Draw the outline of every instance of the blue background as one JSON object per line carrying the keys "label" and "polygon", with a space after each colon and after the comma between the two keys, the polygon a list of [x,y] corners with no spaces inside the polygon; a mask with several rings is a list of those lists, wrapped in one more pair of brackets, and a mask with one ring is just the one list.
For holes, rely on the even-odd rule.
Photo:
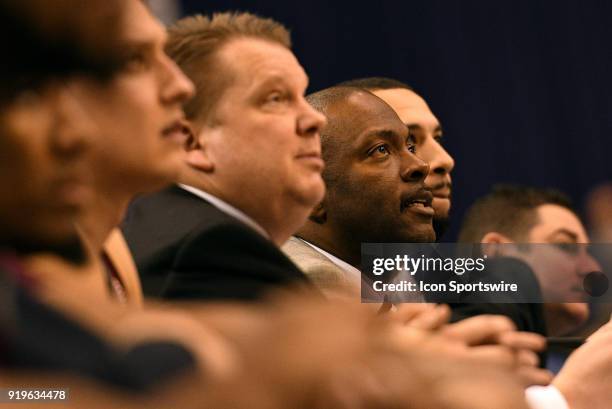
{"label": "blue background", "polygon": [[459,1],[389,1],[365,3],[315,0],[299,2],[229,0],[210,2],[182,0],[184,14],[231,10],[249,11],[277,19],[291,29],[295,52],[311,79],[310,93],[344,80],[367,76],[389,76],[409,83],[426,99],[444,127],[446,148],[455,158],[454,183],[453,226],[444,239],[454,239],[460,218],[468,205],[498,182],[511,182],[559,188],[569,194],[580,208],[587,192],[598,183],[612,179],[612,168],[609,157],[612,146],[611,96],[612,84],[612,1],[531,0]]}

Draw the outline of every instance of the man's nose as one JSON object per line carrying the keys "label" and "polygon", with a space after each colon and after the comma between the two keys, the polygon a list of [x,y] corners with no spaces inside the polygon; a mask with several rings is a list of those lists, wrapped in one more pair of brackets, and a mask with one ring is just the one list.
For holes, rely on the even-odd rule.
{"label": "man's nose", "polygon": [[326,117],[321,113],[312,107],[306,100],[302,98],[301,105],[302,105],[302,109],[298,118],[296,131],[299,136],[307,136],[320,133],[323,127],[326,125],[327,121]]}
{"label": "man's nose", "polygon": [[410,152],[406,152],[403,156],[402,161],[402,167],[400,177],[406,182],[412,183],[416,183],[423,182],[429,172],[429,165]]}
{"label": "man's nose", "polygon": [[191,99],[195,93],[195,87],[193,83],[174,62],[168,57],[164,55],[163,58],[163,65],[164,75],[161,93],[162,100],[167,103],[182,103]]}
{"label": "man's nose", "polygon": [[455,164],[453,159],[443,147],[437,142],[434,140],[431,147],[432,151],[432,156],[433,160],[429,162],[430,168],[430,173],[439,175],[444,176],[451,173],[453,169]]}
{"label": "man's nose", "polygon": [[52,131],[52,144],[53,150],[58,156],[67,157],[77,156],[84,152],[94,142],[98,133],[95,124],[87,113],[82,107],[77,97],[71,84],[63,84],[59,86],[56,97],[54,124]]}
{"label": "man's nose", "polygon": [[588,251],[587,245],[583,244],[579,245],[583,247],[581,250],[577,265],[577,272],[579,276],[584,277],[592,272],[602,272],[602,266]]}

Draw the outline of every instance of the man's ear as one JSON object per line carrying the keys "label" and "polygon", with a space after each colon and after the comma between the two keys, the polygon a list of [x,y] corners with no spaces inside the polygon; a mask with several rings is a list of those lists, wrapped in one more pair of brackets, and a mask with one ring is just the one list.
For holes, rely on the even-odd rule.
{"label": "man's ear", "polygon": [[323,224],[325,223],[327,218],[325,206],[324,208],[324,201],[316,205],[313,209],[310,214],[309,219],[310,220],[318,224]]}
{"label": "man's ear", "polygon": [[491,257],[501,256],[505,254],[504,253],[502,244],[514,243],[515,242],[503,234],[496,232],[489,232],[484,235],[481,240],[481,246],[482,254]]}
{"label": "man's ear", "polygon": [[188,165],[196,170],[204,172],[212,172],[214,169],[214,164],[211,160],[207,152],[205,138],[206,127],[204,127],[198,132],[195,128],[192,122],[186,122],[184,130],[187,135],[187,139],[185,143],[185,149],[186,153],[185,160]]}

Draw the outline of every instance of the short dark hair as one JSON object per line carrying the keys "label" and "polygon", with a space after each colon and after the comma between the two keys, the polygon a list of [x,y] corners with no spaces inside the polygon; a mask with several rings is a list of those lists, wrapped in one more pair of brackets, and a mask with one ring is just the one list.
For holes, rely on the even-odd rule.
{"label": "short dark hair", "polygon": [[415,90],[409,85],[405,83],[398,80],[386,77],[365,77],[367,78],[362,78],[345,81],[338,84],[336,86],[349,87],[353,87],[365,89],[372,91],[380,90],[393,89],[407,89],[413,91]]}
{"label": "short dark hair", "polygon": [[6,57],[0,69],[0,101],[6,103],[23,90],[40,87],[53,79],[69,77],[78,74],[93,75],[106,79],[123,67],[124,57],[121,52],[121,38],[116,28],[123,22],[124,10],[121,0],[98,0],[85,2],[74,0],[59,0],[51,2],[43,0],[22,0],[17,2],[9,0],[0,0],[0,36],[4,39],[0,51]]}
{"label": "short dark hair", "polygon": [[486,234],[493,231],[503,234],[516,241],[525,239],[528,233],[538,222],[537,208],[542,205],[551,204],[557,205],[567,209],[576,214],[570,199],[560,191],[548,188],[539,188],[516,185],[504,185],[495,185],[491,192],[477,200],[468,210],[462,224],[459,235],[458,242],[467,243],[479,243]]}

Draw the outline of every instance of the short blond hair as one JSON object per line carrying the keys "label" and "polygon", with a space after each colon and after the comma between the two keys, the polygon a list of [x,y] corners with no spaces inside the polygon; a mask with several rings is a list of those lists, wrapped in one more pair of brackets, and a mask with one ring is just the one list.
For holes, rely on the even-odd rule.
{"label": "short blond hair", "polygon": [[188,120],[208,120],[224,91],[232,82],[231,71],[220,65],[215,56],[223,46],[231,40],[242,38],[251,38],[264,40],[279,44],[290,49],[291,43],[289,31],[281,24],[272,19],[260,17],[250,13],[225,12],[214,14],[210,17],[201,15],[187,17],[180,20],[168,29],[168,39],[166,50],[168,54],[194,83],[196,90],[195,97],[185,105],[185,110]]}

